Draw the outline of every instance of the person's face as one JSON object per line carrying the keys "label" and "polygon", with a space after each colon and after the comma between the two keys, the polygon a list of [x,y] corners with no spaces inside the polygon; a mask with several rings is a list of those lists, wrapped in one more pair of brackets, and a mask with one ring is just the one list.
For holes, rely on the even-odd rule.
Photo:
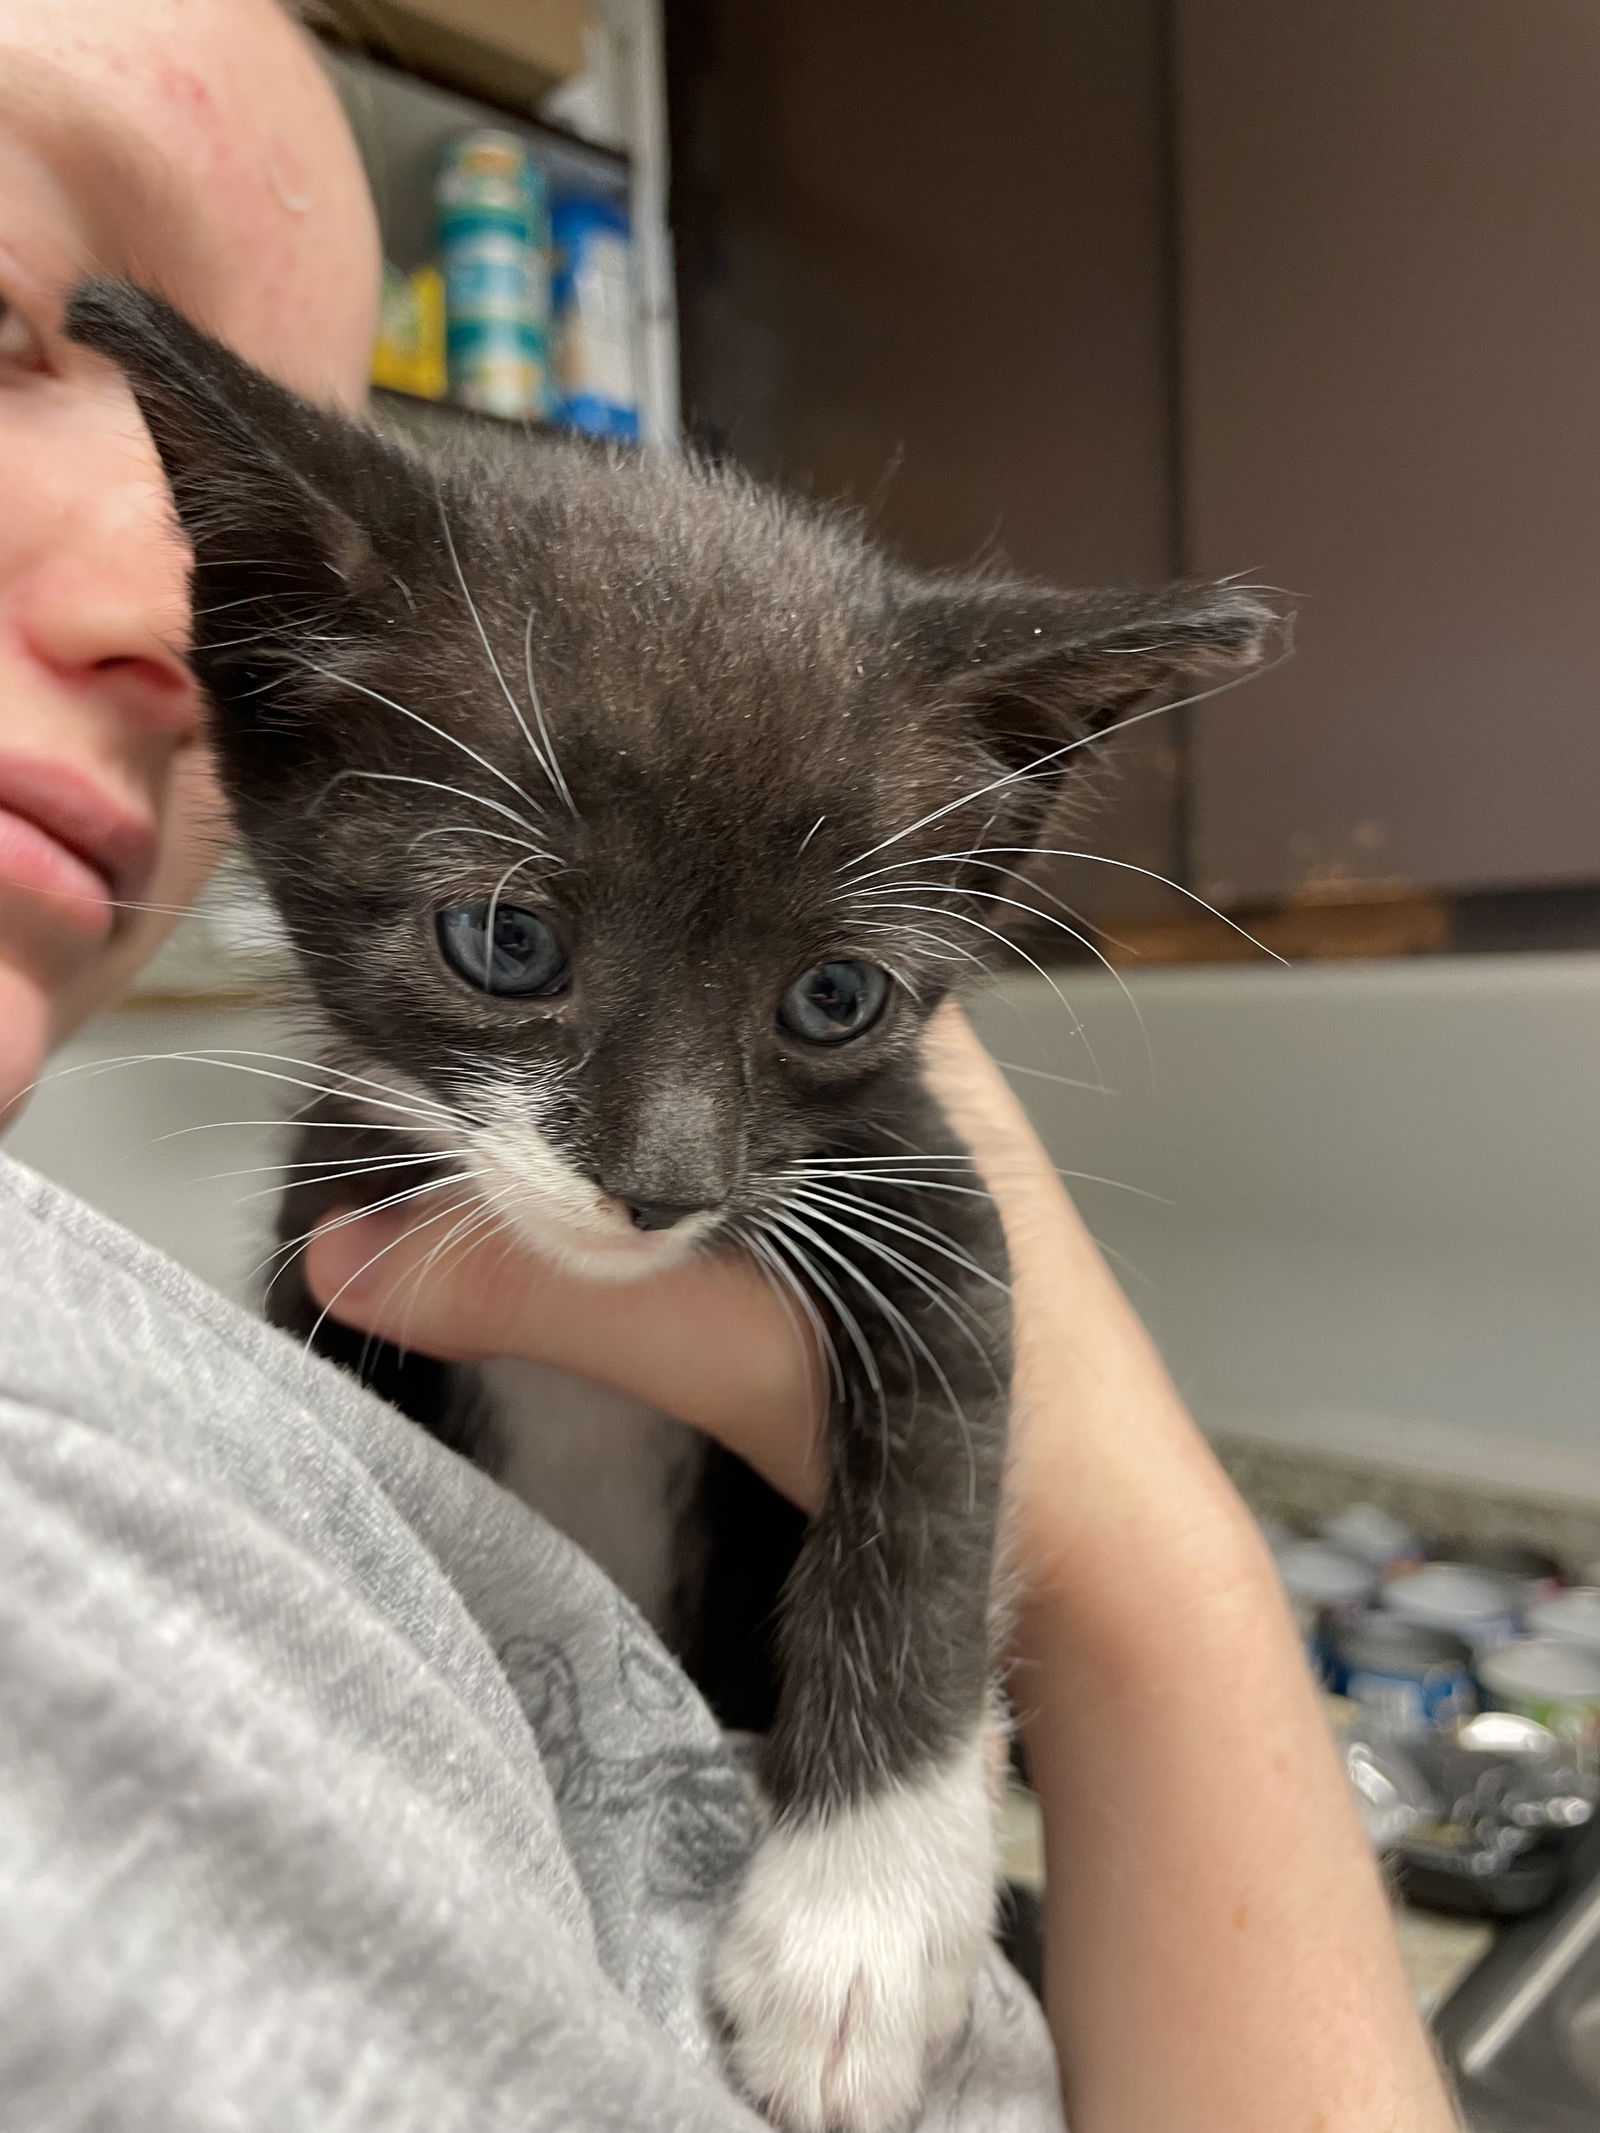
{"label": "person's face", "polygon": [[187,556],[172,525],[160,466],[121,377],[60,337],[63,296],[85,270],[120,273],[157,288],[264,369],[311,396],[359,403],[372,338],[379,258],[370,200],[335,101],[304,41],[272,0],[0,0],[0,693],[0,1115],[31,1086],[52,1043],[119,988],[149,954],[202,880],[216,847],[221,817],[202,742],[200,703],[184,663]]}

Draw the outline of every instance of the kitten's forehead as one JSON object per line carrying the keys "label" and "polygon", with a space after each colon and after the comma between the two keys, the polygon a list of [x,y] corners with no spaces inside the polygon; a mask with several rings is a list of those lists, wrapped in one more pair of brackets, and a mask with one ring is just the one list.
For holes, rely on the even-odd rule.
{"label": "kitten's forehead", "polygon": [[504,514],[470,522],[461,546],[465,579],[487,627],[488,647],[470,638],[454,654],[476,664],[472,694],[497,730],[497,746],[533,756],[493,668],[511,676],[545,721],[580,820],[620,858],[655,835],[665,852],[700,851],[819,875],[912,820],[946,790],[958,766],[917,687],[898,640],[891,578],[852,523],[794,510],[766,493],[725,477],[685,480],[682,468],[631,467],[606,484],[572,479],[564,461],[544,488],[520,498],[520,539],[506,541]]}

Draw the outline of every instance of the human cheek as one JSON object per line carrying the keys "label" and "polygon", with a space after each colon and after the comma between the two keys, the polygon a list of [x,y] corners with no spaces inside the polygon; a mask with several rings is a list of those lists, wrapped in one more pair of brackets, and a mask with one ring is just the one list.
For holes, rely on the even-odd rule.
{"label": "human cheek", "polygon": [[142,910],[127,912],[115,938],[90,965],[57,991],[50,1040],[57,1044],[94,1013],[121,995],[189,909],[229,840],[228,817],[209,746],[202,741],[185,748],[174,764],[163,818],[161,856]]}

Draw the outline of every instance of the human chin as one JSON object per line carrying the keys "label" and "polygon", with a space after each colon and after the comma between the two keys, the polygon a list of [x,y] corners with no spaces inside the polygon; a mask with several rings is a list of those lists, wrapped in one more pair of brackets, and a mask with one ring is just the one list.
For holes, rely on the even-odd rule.
{"label": "human chin", "polygon": [[52,998],[39,975],[8,959],[0,950],[0,1130],[10,1123],[41,1075],[48,1053],[52,1021]]}

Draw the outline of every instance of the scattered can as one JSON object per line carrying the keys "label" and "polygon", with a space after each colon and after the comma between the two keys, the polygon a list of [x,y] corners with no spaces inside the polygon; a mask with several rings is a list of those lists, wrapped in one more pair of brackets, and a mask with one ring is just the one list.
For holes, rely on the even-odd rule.
{"label": "scattered can", "polygon": [[1447,1631],[1425,1628],[1382,1610],[1371,1610],[1333,1632],[1334,1651],[1345,1694],[1396,1740],[1416,1740],[1470,1718],[1478,1706],[1470,1653],[1463,1641]]}
{"label": "scattered can", "polygon": [[1530,1635],[1554,1639],[1600,1653],[1600,1587],[1571,1587],[1541,1598],[1527,1608],[1526,1621]]}
{"label": "scattered can", "polygon": [[1379,1589],[1379,1576],[1370,1564],[1319,1541],[1298,1541],[1279,1551],[1275,1559],[1315,1672],[1328,1686],[1338,1691],[1343,1685],[1334,1641],[1339,1627],[1363,1613],[1372,1603]]}
{"label": "scattered can", "polygon": [[1271,1553],[1276,1556],[1300,1538],[1294,1529],[1281,1520],[1271,1516],[1257,1516],[1257,1526],[1262,1538],[1266,1543]]}
{"label": "scattered can", "polygon": [[1526,1606],[1564,1588],[1562,1566],[1552,1554],[1522,1542],[1503,1540],[1452,1539],[1439,1541],[1434,1551],[1439,1559],[1490,1571],[1510,1579],[1518,1586]]}
{"label": "scattered can", "polygon": [[1451,1562],[1434,1562],[1391,1580],[1384,1586],[1383,1607],[1418,1627],[1451,1632],[1476,1652],[1510,1640],[1518,1631],[1521,1593],[1513,1581],[1486,1570]]}
{"label": "scattered can", "polygon": [[561,419],[583,433],[630,443],[639,439],[639,420],[634,365],[634,285],[631,228],[622,206],[581,194],[557,195],[552,205],[554,334]]}
{"label": "scattered can", "polygon": [[1486,1702],[1494,1708],[1516,1712],[1545,1726],[1561,1742],[1588,1788],[1600,1786],[1600,1653],[1553,1637],[1522,1638],[1478,1655],[1477,1672]]}
{"label": "scattered can", "polygon": [[1417,1534],[1401,1520],[1369,1502],[1350,1505],[1321,1523],[1320,1536],[1332,1546],[1369,1562],[1385,1578],[1421,1566],[1427,1554]]}
{"label": "scattered can", "polygon": [[468,407],[509,418],[543,416],[549,408],[550,240],[548,198],[544,176],[526,144],[512,132],[485,128],[463,135],[449,146],[442,161],[437,190],[439,249],[446,287],[446,342],[451,398]]}

